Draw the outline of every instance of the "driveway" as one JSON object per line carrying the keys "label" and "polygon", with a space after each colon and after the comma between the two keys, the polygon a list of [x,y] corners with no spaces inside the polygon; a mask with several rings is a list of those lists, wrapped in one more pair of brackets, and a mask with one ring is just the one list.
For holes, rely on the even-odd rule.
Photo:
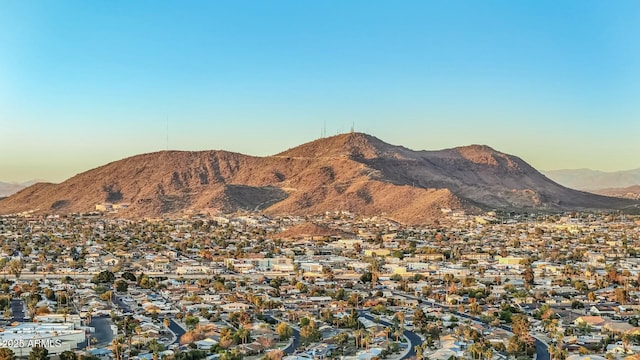
{"label": "driveway", "polygon": [[12,319],[13,321],[22,322],[28,321],[28,320],[24,311],[25,309],[23,300],[19,299],[12,299],[11,302]]}

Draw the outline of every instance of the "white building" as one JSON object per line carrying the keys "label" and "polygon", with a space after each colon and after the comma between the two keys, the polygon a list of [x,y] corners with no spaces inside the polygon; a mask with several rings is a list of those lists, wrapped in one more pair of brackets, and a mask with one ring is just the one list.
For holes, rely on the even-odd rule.
{"label": "white building", "polygon": [[3,332],[0,332],[0,347],[10,348],[14,352],[16,356],[28,356],[31,351],[34,347],[39,346],[46,348],[51,356],[65,351],[75,350],[79,344],[85,340],[85,332],[82,330],[76,330],[73,324],[68,323],[64,324],[40,323],[22,323],[16,326],[5,328]]}

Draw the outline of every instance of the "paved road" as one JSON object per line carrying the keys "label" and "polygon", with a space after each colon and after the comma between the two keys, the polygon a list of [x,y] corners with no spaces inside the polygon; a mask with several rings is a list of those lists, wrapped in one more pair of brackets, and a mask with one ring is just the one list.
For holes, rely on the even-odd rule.
{"label": "paved road", "polygon": [[414,357],[416,354],[414,348],[418,345],[422,345],[423,341],[422,340],[418,335],[413,332],[407,331],[405,330],[403,334],[403,335],[409,339],[410,345],[409,343],[410,348],[408,353],[404,355],[401,359],[406,359]]}
{"label": "paved road", "polygon": [[181,326],[174,321],[174,319],[170,319],[169,328],[176,336],[176,340],[173,342],[179,345],[180,339],[186,332]]}
{"label": "paved road", "polygon": [[[550,360],[550,354],[548,350],[548,346],[539,339],[534,336],[535,341],[534,345],[536,350],[536,360]],[[464,313],[454,312],[459,316],[470,319],[475,321],[482,322],[479,318],[474,317]],[[504,330],[511,332],[512,330],[510,326],[504,325],[500,325],[499,327]]]}
{"label": "paved road", "polygon": [[131,308],[127,304],[123,302],[121,297],[118,295],[114,295],[114,301],[113,299],[114,304],[121,308],[122,311],[126,313],[129,312],[131,312]]}
{"label": "paved road", "polygon": [[[422,345],[423,341],[418,335],[411,331],[405,330],[403,334],[409,341],[409,351],[403,356],[399,359],[406,359],[416,356],[415,349],[414,351],[415,346]],[[372,321],[376,321],[375,317],[368,313],[360,312],[360,315]],[[383,320],[378,320],[379,323],[390,327],[394,325]]]}
{"label": "paved road", "polygon": [[28,321],[25,314],[24,309],[24,304],[23,300],[19,299],[12,299],[11,302],[12,320],[14,321],[23,322]]}
{"label": "paved road", "polygon": [[95,328],[95,332],[90,334],[89,336],[97,340],[96,346],[101,346],[111,344],[113,339],[114,335],[111,329],[111,319],[107,316],[94,317],[91,318],[91,322],[90,326]]}
{"label": "paved road", "polygon": [[[536,355],[536,360],[550,360],[550,356],[547,345],[538,339],[539,338],[534,337],[535,341]],[[478,322],[483,323],[481,319],[478,318],[465,313],[461,313],[448,306],[433,302],[431,301],[427,303],[433,306],[437,306],[450,312],[458,316],[472,320]],[[511,332],[512,330],[510,326],[504,325],[499,325],[498,327],[504,330]]]}
{"label": "paved road", "polygon": [[[291,327],[293,334],[293,340],[290,345],[283,349],[284,354],[291,354],[295,353],[296,350],[300,343],[300,335],[299,330],[296,329],[290,325],[289,326]],[[275,321],[277,323],[283,322],[278,319],[275,318],[270,315],[265,315],[265,317],[271,321]]]}
{"label": "paved road", "polygon": [[283,351],[286,354],[291,354],[295,353],[300,343],[300,334],[298,330],[294,328],[292,328],[293,336],[293,340],[290,345],[286,347]]}
{"label": "paved road", "polygon": [[535,342],[536,354],[537,355],[536,360],[550,360],[550,354],[548,350],[548,346],[543,343],[542,341],[537,338],[535,338]]}
{"label": "paved road", "polygon": [[[20,276],[20,280],[31,280],[35,279],[39,280],[45,277],[49,279],[62,279],[68,276],[73,279],[81,279],[90,280],[99,272],[77,272],[63,273],[57,272],[53,273],[35,272],[37,273],[29,272],[23,272]],[[214,274],[206,274],[202,273],[198,274],[186,274],[151,272],[146,272],[145,274],[151,277],[160,277],[172,279],[210,279]],[[252,278],[257,278],[265,275],[262,273],[257,273],[255,274],[219,274],[218,276],[231,279],[247,277]],[[15,275],[5,272],[0,272],[0,275],[4,278],[15,280]],[[116,273],[117,278],[119,278],[121,273]]]}

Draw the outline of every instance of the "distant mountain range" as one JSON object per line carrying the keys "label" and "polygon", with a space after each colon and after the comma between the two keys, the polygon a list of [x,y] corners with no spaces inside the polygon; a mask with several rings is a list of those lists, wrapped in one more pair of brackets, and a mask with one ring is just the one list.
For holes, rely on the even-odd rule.
{"label": "distant mountain range", "polygon": [[554,182],[517,157],[499,152],[487,146],[475,145],[435,151],[416,151],[386,143],[372,136],[360,133],[350,133],[316,140],[272,156],[257,157],[224,151],[165,151],[134,156],[81,173],[59,184],[36,184],[0,201],[0,213],[12,213],[30,210],[42,213],[64,213],[93,211],[97,203],[129,203],[117,216],[138,217],[178,216],[187,212],[217,212],[226,213],[242,210],[281,215],[309,215],[339,210],[343,210],[366,216],[380,215],[405,223],[425,223],[442,216],[444,209],[474,212],[490,209],[530,211],[551,211],[597,209],[636,209],[640,201],[607,197],[570,189]]}
{"label": "distant mountain range", "polygon": [[630,187],[618,188],[611,188],[596,190],[592,192],[602,195],[624,198],[640,200],[640,185],[635,185]]}
{"label": "distant mountain range", "polygon": [[599,192],[604,189],[612,189],[625,188],[640,184],[640,168],[631,170],[611,172],[605,172],[587,169],[563,170],[544,171],[545,175],[551,179],[565,186],[581,190],[595,192]]}
{"label": "distant mountain range", "polygon": [[15,193],[38,182],[43,182],[40,180],[32,180],[27,182],[21,183],[16,183],[12,182],[10,183],[4,182],[0,182],[0,197],[6,197],[11,195]]}

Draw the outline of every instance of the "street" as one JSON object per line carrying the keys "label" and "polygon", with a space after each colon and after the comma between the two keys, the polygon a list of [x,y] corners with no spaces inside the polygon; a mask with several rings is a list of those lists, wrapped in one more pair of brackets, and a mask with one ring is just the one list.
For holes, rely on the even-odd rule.
{"label": "street", "polygon": [[536,360],[550,360],[550,355],[548,349],[548,347],[541,341],[537,338],[535,338],[535,342],[536,354],[537,355]]}
{"label": "street", "polygon": [[176,340],[173,342],[179,345],[180,339],[186,332],[174,319],[170,319],[169,328],[176,336]]}
{"label": "street", "polygon": [[[535,341],[536,356],[536,360],[550,360],[550,355],[548,351],[548,347],[541,341],[537,338],[534,337]],[[447,310],[458,316],[465,318],[481,323],[483,323],[479,318],[472,316],[468,314],[459,312],[449,308],[445,306],[434,302],[430,302],[431,305],[435,305]],[[504,330],[511,332],[512,330],[510,326],[504,325],[499,325],[498,327]]]}
{"label": "street", "polygon": [[[406,330],[402,333],[409,341],[409,351],[403,356],[399,359],[407,359],[415,356],[415,349],[414,351],[415,346],[422,345],[423,341],[418,335],[410,331]],[[370,314],[364,312],[360,312],[360,315],[372,321],[376,321],[374,317]],[[378,320],[379,323],[389,327],[394,325],[383,320]]]}
{"label": "street", "polygon": [[[299,331],[295,328],[290,326],[292,330],[293,334],[293,340],[290,345],[283,349],[284,354],[291,354],[295,353],[296,350],[299,345],[300,335]],[[277,319],[270,315],[265,315],[265,316],[268,320],[278,322],[276,323],[282,322],[278,319]]]}
{"label": "street", "polygon": [[97,346],[97,347],[109,345],[112,342],[114,335],[111,329],[111,319],[107,316],[103,316],[99,317],[92,317],[90,326],[94,328],[95,332],[88,335],[92,338],[95,338],[98,342],[91,346]]}
{"label": "street", "polygon": [[24,310],[24,304],[23,300],[19,299],[12,299],[11,302],[12,319],[13,321],[22,322],[27,321],[26,317]]}

